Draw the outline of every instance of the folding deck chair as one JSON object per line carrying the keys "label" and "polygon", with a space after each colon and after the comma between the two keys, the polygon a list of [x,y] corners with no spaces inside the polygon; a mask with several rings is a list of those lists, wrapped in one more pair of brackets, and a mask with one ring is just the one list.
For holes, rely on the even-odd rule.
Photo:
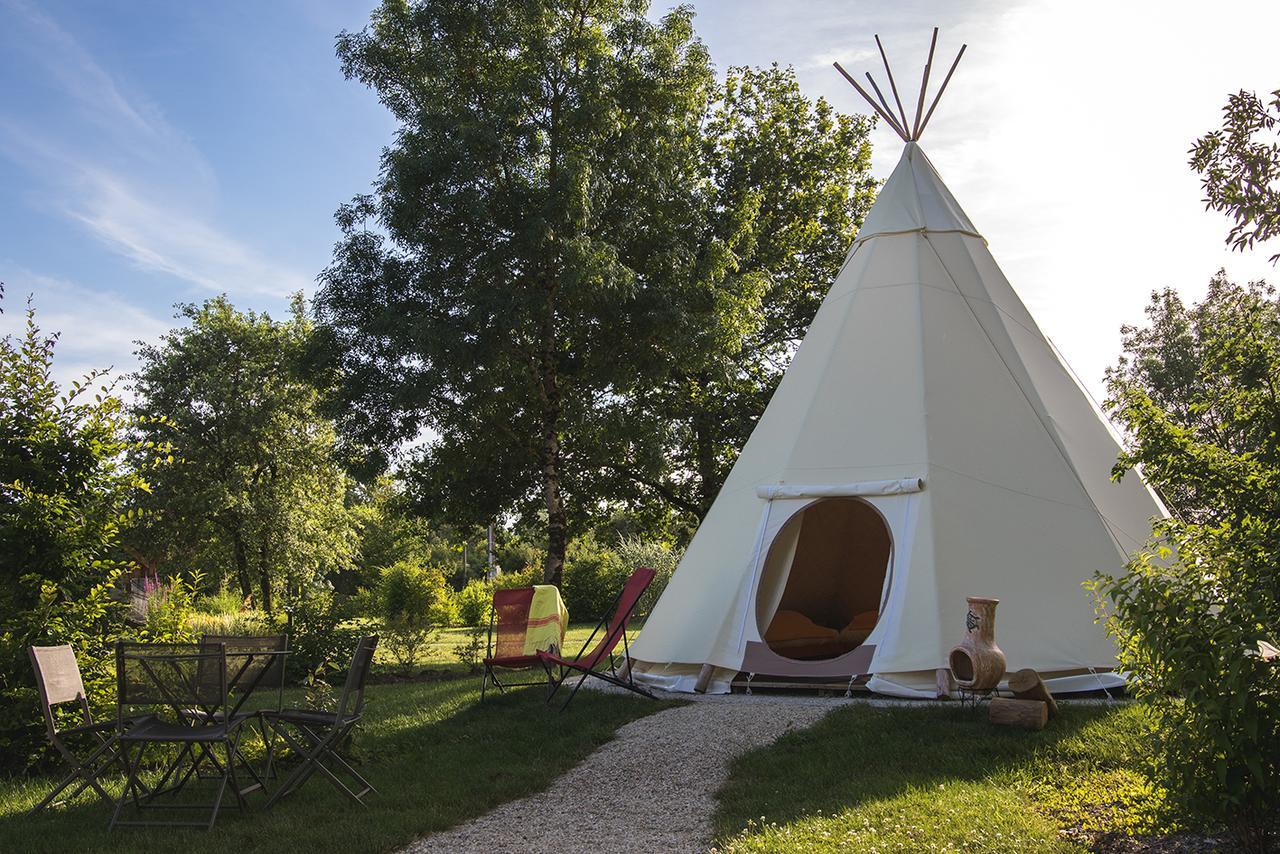
{"label": "folding deck chair", "polygon": [[[29,655],[34,671],[48,740],[73,768],[44,799],[31,810],[32,815],[55,803],[55,798],[71,785],[78,782],[76,789],[61,803],[72,800],[87,788],[92,788],[107,804],[114,805],[115,800],[96,779],[110,766],[117,765],[123,772],[128,770],[121,757],[116,720],[96,722],[92,718],[78,662],[71,646],[66,644],[52,647],[29,647]],[[53,707],[72,701],[78,705],[82,722],[74,726],[58,728]],[[81,758],[67,743],[68,738],[82,735],[92,735],[97,746]],[[121,722],[125,727],[144,718],[131,717]]]}
{"label": "folding deck chair", "polygon": [[[576,659],[568,660],[549,652],[538,652],[539,657],[553,686],[546,701],[549,702],[567,678],[576,672],[581,674],[570,695],[561,708],[561,712],[567,707],[588,677],[593,676],[614,685],[652,699],[657,698],[636,683],[632,676],[626,627],[639,600],[656,576],[654,569],[642,567],[635,570],[617,596],[611,613],[604,616],[584,644]],[[620,640],[624,646],[623,672],[619,673],[614,651]],[[605,634],[588,654],[587,649],[601,629],[605,629]],[[607,659],[608,671],[595,669]],[[558,675],[552,673],[558,667]]]}
{"label": "folding deck chair", "polygon": [[[542,684],[541,680],[534,682],[504,682],[499,679],[498,670],[523,670],[541,666],[541,661],[537,652],[525,654],[526,643],[529,631],[530,613],[536,590],[534,586],[494,591],[490,616],[486,655],[482,662],[484,670],[482,681],[481,702],[485,697],[487,686],[490,680],[503,693],[507,688]],[[558,647],[546,651],[556,653],[560,651]],[[549,689],[553,683],[547,682]],[[495,626],[497,630],[495,645]]]}
{"label": "folding deck chair", "polygon": [[[361,719],[364,706],[364,688],[379,638],[372,635],[364,637],[357,643],[342,693],[334,712],[316,709],[285,709],[277,711],[262,711],[262,716],[271,726],[273,736],[278,733],[303,762],[285,779],[267,802],[270,809],[281,799],[295,791],[317,771],[321,772],[333,786],[355,803],[365,807],[363,797],[377,789],[338,754],[338,749]],[[326,759],[349,776],[360,788],[356,792],[346,784],[325,763]]]}

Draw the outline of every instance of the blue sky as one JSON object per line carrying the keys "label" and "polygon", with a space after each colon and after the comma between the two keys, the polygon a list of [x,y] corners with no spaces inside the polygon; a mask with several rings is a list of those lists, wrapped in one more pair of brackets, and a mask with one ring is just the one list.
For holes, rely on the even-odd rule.
{"label": "blue sky", "polygon": [[[0,279],[9,285],[0,331],[15,329],[25,295],[34,293],[43,326],[64,331],[57,374],[65,379],[93,366],[131,370],[134,339],[153,340],[171,325],[173,304],[227,292],[239,306],[282,313],[290,291],[312,292],[337,235],[331,219],[337,205],[368,188],[395,127],[369,90],[343,79],[332,49],[338,31],[363,27],[372,3],[292,0],[203,3],[0,0]],[[878,69],[872,33],[882,33],[911,101],[932,25],[943,27],[940,48],[948,58],[963,40],[970,47],[923,144],[1040,323],[1095,393],[1104,367],[1115,360],[1120,323],[1139,321],[1149,291],[1169,284],[1196,298],[1219,265],[1240,279],[1274,274],[1261,250],[1248,257],[1223,250],[1224,220],[1202,210],[1198,183],[1184,163],[1193,138],[1214,126],[1229,90],[1280,88],[1272,41],[1280,26],[1280,4],[1258,0],[1223,0],[1210,6],[1164,2],[877,0],[702,0],[697,25],[719,68],[732,64],[792,63],[810,95],[825,95],[847,112],[866,109],[829,65],[834,58],[856,71]],[[901,147],[886,129],[874,134],[876,174],[887,176]]]}

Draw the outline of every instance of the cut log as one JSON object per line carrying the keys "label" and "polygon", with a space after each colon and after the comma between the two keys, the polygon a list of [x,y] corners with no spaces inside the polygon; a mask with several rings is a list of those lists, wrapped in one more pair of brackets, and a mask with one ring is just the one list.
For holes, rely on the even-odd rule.
{"label": "cut log", "polygon": [[1049,717],[1054,719],[1058,714],[1058,707],[1055,699],[1037,672],[1030,668],[1017,671],[1008,677],[1008,687],[1018,699],[1038,700],[1047,704]]}
{"label": "cut log", "polygon": [[991,723],[1004,726],[1011,726],[1031,730],[1042,730],[1048,721],[1048,705],[1038,700],[1011,699],[998,697],[991,700],[989,706],[989,719]]}

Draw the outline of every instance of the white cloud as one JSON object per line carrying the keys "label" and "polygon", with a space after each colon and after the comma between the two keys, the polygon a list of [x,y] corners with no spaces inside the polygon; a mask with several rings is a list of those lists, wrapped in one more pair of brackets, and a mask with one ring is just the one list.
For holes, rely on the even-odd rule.
{"label": "white cloud", "polygon": [[85,131],[52,133],[37,117],[0,116],[0,149],[48,188],[37,204],[50,207],[86,227],[93,237],[143,270],[171,275],[212,293],[283,295],[309,287],[312,277],[276,261],[216,223],[217,176],[196,146],[167,122],[159,110],[142,97],[130,93],[67,31],[44,13],[19,0],[0,0],[14,25],[7,39],[26,53],[48,83],[68,101],[63,112]]}
{"label": "white cloud", "polygon": [[[87,288],[66,280],[18,268],[6,260],[5,292],[0,317],[0,335],[22,335],[26,322],[26,299],[31,296],[36,313],[36,323],[45,334],[61,333],[55,349],[54,377],[63,386],[93,370],[111,368],[110,377],[119,380],[136,368],[135,342],[142,340],[153,343],[174,325],[141,309],[120,294]],[[116,392],[125,392],[122,383]]]}

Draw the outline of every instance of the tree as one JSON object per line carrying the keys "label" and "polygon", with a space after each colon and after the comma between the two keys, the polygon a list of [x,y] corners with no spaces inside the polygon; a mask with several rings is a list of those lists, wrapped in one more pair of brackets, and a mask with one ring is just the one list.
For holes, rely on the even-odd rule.
{"label": "tree", "polygon": [[182,568],[202,568],[213,581],[229,577],[245,599],[274,612],[281,587],[294,599],[350,561],[356,545],[353,521],[346,505],[348,480],[336,458],[334,425],[316,412],[319,393],[302,375],[312,329],[298,295],[289,321],[275,322],[268,315],[237,311],[224,296],[178,309],[189,325],[168,332],[158,345],[143,345],[138,352],[141,364],[135,378],[140,439],[170,444],[175,461],[157,472],[146,507],[152,512],[132,536],[137,549],[155,563],[171,562]]}
{"label": "tree", "polygon": [[[655,380],[633,384],[620,411],[616,458],[650,462],[613,469],[641,490],[683,512],[686,522],[695,524],[705,514],[769,399],[845,258],[852,239],[874,199],[875,183],[870,174],[869,119],[836,113],[824,99],[812,102],[801,93],[793,69],[731,68],[704,119],[700,164],[704,169],[683,235],[685,256],[697,262],[666,268],[684,308],[664,342],[662,371]],[[612,494],[626,495],[626,483],[615,486]]]}
{"label": "tree", "polygon": [[343,381],[336,411],[374,469],[386,463],[388,450],[428,429],[437,435],[415,464],[417,491],[453,519],[474,525],[512,509],[545,515],[547,581],[560,582],[571,517],[584,518],[598,502],[588,475],[603,462],[589,439],[601,403],[631,380],[677,306],[639,266],[684,251],[679,236],[698,157],[698,125],[712,77],[706,53],[693,35],[690,10],[680,7],[653,24],[642,0],[433,0],[427,3],[387,0],[362,32],[340,34],[337,47],[346,74],[371,86],[401,124],[394,144],[386,150],[376,195],[358,197],[337,214],[343,234],[316,303]]}
{"label": "tree", "polygon": [[[1280,137],[1275,133],[1280,125],[1280,90],[1271,93],[1273,99],[1266,103],[1256,94],[1241,90],[1230,97],[1225,107],[1223,128],[1213,131],[1198,139],[1190,151],[1190,166],[1202,175],[1206,208],[1228,214],[1235,222],[1228,234],[1227,245],[1242,251],[1280,234]],[[1274,264],[1280,261],[1279,253],[1269,259]]]}
{"label": "tree", "polygon": [[1099,576],[1095,588],[1103,599],[1109,626],[1119,641],[1121,665],[1134,674],[1134,688],[1154,717],[1155,772],[1165,783],[1172,801],[1208,822],[1229,821],[1250,850],[1267,850],[1267,836],[1280,802],[1280,662],[1266,655],[1280,640],[1280,415],[1280,308],[1273,290],[1264,284],[1234,285],[1219,272],[1202,303],[1187,309],[1172,291],[1153,294],[1147,329],[1124,328],[1125,357],[1108,374],[1108,408],[1126,430],[1126,447],[1114,471],[1119,478],[1136,467],[1167,497],[1177,517],[1159,523],[1149,547],[1133,556],[1122,577]]}
{"label": "tree", "polygon": [[[36,324],[34,308],[29,305],[24,333],[0,339],[0,726],[0,764],[8,766],[25,761],[38,745],[38,719],[33,677],[25,647],[72,642],[80,658],[91,703],[99,708],[110,695],[110,646],[124,626],[123,607],[112,595],[121,576],[134,567],[121,550],[121,528],[135,512],[130,508],[147,489],[145,468],[166,449],[128,439],[129,418],[120,399],[112,394],[106,371],[94,371],[64,390],[51,377],[57,334],[45,335]],[[139,467],[128,466],[126,456],[132,453]]]}

